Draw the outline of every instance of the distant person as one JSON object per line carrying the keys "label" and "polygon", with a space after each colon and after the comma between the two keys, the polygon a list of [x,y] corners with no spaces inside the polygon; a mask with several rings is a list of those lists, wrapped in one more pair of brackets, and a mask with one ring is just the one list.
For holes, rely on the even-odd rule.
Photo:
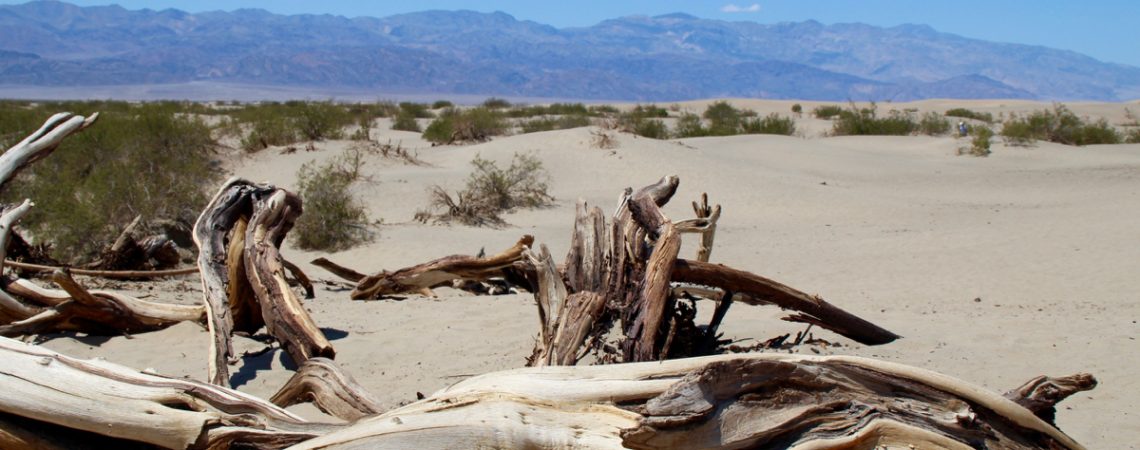
{"label": "distant person", "polygon": [[958,124],[958,128],[959,134],[962,137],[966,137],[968,133],[968,128],[964,121],[960,121]]}

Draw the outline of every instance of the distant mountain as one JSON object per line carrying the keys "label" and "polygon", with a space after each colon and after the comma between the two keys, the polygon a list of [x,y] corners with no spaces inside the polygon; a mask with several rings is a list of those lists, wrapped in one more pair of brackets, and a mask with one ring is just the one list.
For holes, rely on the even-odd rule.
{"label": "distant mountain", "polygon": [[936,97],[1122,100],[1140,97],[1140,68],[1101,62],[1081,54],[1042,47],[987,42],[939,32],[922,24],[883,28],[860,24],[824,25],[813,21],[770,25],[702,19],[683,14],[626,17],[605,21],[590,27],[560,29],[529,21],[520,21],[503,12],[430,11],[379,18],[320,15],[279,15],[256,9],[192,14],[176,10],[127,10],[118,6],[80,7],[54,0],[0,7],[0,84],[51,86],[119,85],[211,81],[264,85],[370,89],[391,93],[426,93],[658,101],[714,97],[751,97],[841,100],[905,100]]}

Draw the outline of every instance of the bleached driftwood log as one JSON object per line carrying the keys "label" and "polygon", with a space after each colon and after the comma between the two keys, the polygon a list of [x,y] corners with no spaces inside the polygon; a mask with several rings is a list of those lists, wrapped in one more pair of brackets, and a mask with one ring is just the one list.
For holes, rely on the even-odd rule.
{"label": "bleached driftwood log", "polygon": [[[376,299],[384,296],[412,292],[418,292],[455,280],[482,280],[492,277],[503,276],[503,269],[510,267],[522,259],[522,251],[533,244],[533,236],[525,235],[513,246],[496,255],[485,257],[462,255],[452,255],[392,272],[384,271],[352,281],[357,281],[357,285],[350,295],[353,300]],[[352,277],[356,272],[350,269],[331,269],[334,274]],[[318,264],[318,260],[313,262],[326,268],[339,267],[326,260]]]}
{"label": "bleached driftwood log", "polygon": [[220,385],[229,385],[228,365],[234,356],[230,337],[235,330],[252,331],[264,326],[298,365],[312,357],[334,358],[335,351],[300,303],[300,299],[289,289],[279,248],[302,209],[299,196],[270,185],[257,184],[238,178],[232,178],[225,183],[207,206],[195,224],[193,237],[199,249],[198,265],[202,277],[204,301],[207,311],[207,324],[212,336],[208,371],[210,382]]}
{"label": "bleached driftwood log", "polygon": [[[580,367],[568,366],[519,369],[477,376],[448,387],[416,403],[339,426],[308,422],[267,402],[226,388],[143,373],[105,362],[77,360],[37,347],[0,337],[0,427],[0,447],[15,449],[33,448],[27,437],[46,431],[59,438],[81,436],[88,445],[122,447],[138,441],[166,448],[341,449],[362,448],[750,448],[823,449],[827,448],[1018,449],[1081,449],[1078,443],[1019,404],[1000,395],[947,376],[909,366],[856,357],[773,354],[727,355],[656,362]],[[313,360],[297,377],[319,378],[305,390],[327,405],[340,404],[352,418],[375,401],[329,361]]]}

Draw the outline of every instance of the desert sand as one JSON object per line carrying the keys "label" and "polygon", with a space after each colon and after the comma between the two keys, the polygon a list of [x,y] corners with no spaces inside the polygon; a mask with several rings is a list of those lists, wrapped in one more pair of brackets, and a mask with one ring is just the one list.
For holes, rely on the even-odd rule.
{"label": "desert sand", "polygon": [[[560,260],[567,250],[577,198],[611,211],[622,188],[648,184],[669,173],[681,177],[681,189],[664,211],[674,221],[691,217],[689,202],[705,192],[724,208],[711,261],[758,273],[815,294],[905,337],[893,343],[870,348],[817,328],[813,334],[840,346],[801,346],[792,351],[868,356],[936,370],[1002,393],[1039,374],[1094,373],[1101,385],[1062,403],[1056,420],[1061,429],[1089,448],[1136,448],[1140,438],[1139,324],[1140,294],[1140,144],[1074,147],[1041,142],[1031,147],[1008,147],[996,140],[990,157],[957,156],[956,149],[967,142],[951,137],[824,137],[830,122],[804,117],[796,120],[802,136],[745,136],[658,141],[620,133],[617,149],[593,149],[589,128],[499,137],[478,145],[432,147],[416,134],[389,130],[386,121],[376,122],[373,136],[412,148],[426,164],[416,166],[374,156],[364,165],[369,181],[356,186],[372,217],[384,221],[373,244],[329,255],[300,251],[286,244],[284,254],[314,278],[330,280],[335,277],[306,263],[319,255],[364,272],[394,269],[454,253],[498,252],[530,233]],[[306,304],[337,350],[337,362],[392,407],[476,374],[522,366],[539,328],[531,295],[478,296],[440,288],[435,298],[412,295],[399,300],[352,301],[343,287],[318,283],[317,297]],[[461,189],[475,154],[507,165],[515,152],[534,152],[548,169],[555,206],[505,215],[510,225],[500,229],[420,224],[412,216],[429,203],[428,186]],[[200,325],[184,323],[165,330],[131,337],[41,336],[47,347],[78,357],[101,357],[123,365],[205,380],[209,336]],[[316,142],[317,151],[283,154],[276,148],[232,158],[231,174],[294,189],[297,169],[306,162],[334,157],[351,144],[346,141]],[[780,321],[777,308],[736,305],[730,310],[722,331],[744,344],[802,330],[804,326]],[[244,358],[233,371],[239,389],[268,398],[290,375],[281,350]],[[954,100],[879,105],[881,112],[897,107],[939,112],[959,106],[995,114],[1048,108],[1046,102]],[[126,285],[163,300],[194,303],[201,291],[195,276],[154,285]],[[1077,104],[1068,105],[1078,114],[1122,123],[1126,106],[1140,112],[1139,104]],[[733,100],[735,106],[786,114],[792,101]],[[263,348],[258,341],[238,338],[238,352]],[[677,106],[699,113],[707,102],[686,102]],[[294,407],[306,416],[320,417],[315,408]],[[691,236],[681,254],[696,252]],[[820,103],[801,102],[807,112]]]}

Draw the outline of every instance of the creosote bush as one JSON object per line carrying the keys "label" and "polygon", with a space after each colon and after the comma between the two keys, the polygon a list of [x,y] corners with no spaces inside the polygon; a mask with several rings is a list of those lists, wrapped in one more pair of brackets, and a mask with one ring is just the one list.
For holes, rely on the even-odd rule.
{"label": "creosote bush", "polygon": [[795,121],[789,117],[783,117],[776,113],[772,113],[762,118],[753,118],[741,120],[740,134],[770,134],[792,136],[796,131]]}
{"label": "creosote bush", "polygon": [[838,118],[833,124],[832,134],[836,136],[853,135],[909,135],[918,129],[918,125],[908,113],[892,110],[887,117],[878,117],[877,112],[877,106],[874,102],[867,108],[859,108],[852,103],[848,109],[844,109],[839,113]]}
{"label": "creosote bush", "polygon": [[969,148],[964,147],[959,149],[959,155],[966,154],[979,157],[985,157],[991,154],[991,139],[994,135],[993,131],[988,126],[977,126],[972,129],[973,138],[971,140],[971,144]]}
{"label": "creosote bush", "polygon": [[1104,119],[1089,123],[1083,120],[1062,104],[1054,104],[1053,110],[1041,110],[1033,112],[1024,117],[1011,116],[1003,125],[1001,135],[1008,145],[1030,145],[1039,140],[1078,146],[1097,144],[1116,144],[1122,141],[1120,134]]}
{"label": "creosote bush", "polygon": [[949,133],[951,126],[950,121],[945,118],[945,117],[934,112],[928,112],[923,115],[918,124],[918,131],[923,134],[931,136],[943,135]]}
{"label": "creosote bush", "polygon": [[505,134],[507,130],[507,123],[502,112],[482,107],[463,110],[454,107],[446,109],[423,131],[423,138],[434,144],[448,144],[470,142],[483,142],[493,136]]}
{"label": "creosote bush", "polygon": [[351,185],[361,178],[361,169],[364,163],[364,153],[360,148],[351,147],[342,154],[323,164],[312,162],[304,164],[297,173],[299,194],[303,202],[303,211],[290,235],[299,248],[308,250],[339,251],[370,241],[374,234],[363,204],[351,192]]}
{"label": "creosote bush", "polygon": [[813,109],[813,114],[816,118],[821,119],[831,119],[835,117],[840,115],[841,112],[843,112],[843,108],[837,105],[823,105]]}
{"label": "creosote bush", "polygon": [[396,130],[416,132],[421,132],[422,130],[413,113],[406,111],[401,111],[395,118],[391,127],[391,129]]}
{"label": "creosote bush", "polygon": [[184,106],[173,102],[110,105],[105,102],[66,105],[49,102],[12,111],[1,111],[0,136],[5,144],[13,144],[40,126],[45,118],[59,111],[68,110],[87,115],[99,110],[101,116],[95,125],[65,140],[52,155],[30,166],[5,188],[2,200],[11,203],[30,197],[37,204],[21,222],[40,241],[53,243],[56,259],[77,263],[90,261],[137,216],[141,215],[144,222],[174,221],[187,226],[193,223],[219,175],[213,160],[216,144],[207,125],[185,113]]}
{"label": "creosote bush", "polygon": [[437,222],[449,222],[456,221],[471,226],[500,225],[504,223],[500,214],[519,208],[537,208],[550,205],[554,198],[548,194],[549,175],[538,158],[531,154],[515,153],[509,168],[502,169],[493,161],[476,156],[471,162],[474,170],[468,177],[465,188],[453,198],[447,191],[438,186],[431,187],[432,202],[431,207],[443,211],[438,214],[418,213],[416,217],[424,221],[433,216]]}
{"label": "creosote bush", "polygon": [[948,117],[954,117],[965,118],[982,121],[988,123],[993,123],[993,117],[991,113],[981,113],[963,108],[953,108],[945,112],[944,115]]}

